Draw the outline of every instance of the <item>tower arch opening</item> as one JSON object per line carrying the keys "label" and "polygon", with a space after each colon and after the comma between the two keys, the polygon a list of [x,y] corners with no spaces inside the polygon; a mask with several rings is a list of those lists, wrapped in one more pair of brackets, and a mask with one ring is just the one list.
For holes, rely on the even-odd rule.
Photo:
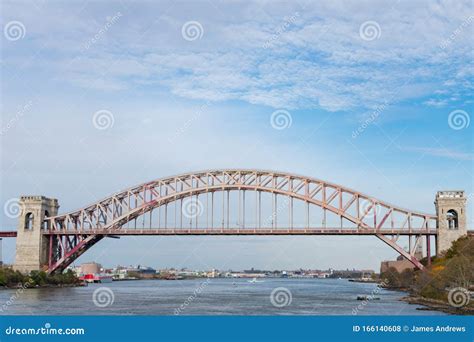
{"label": "tower arch opening", "polygon": [[459,224],[458,213],[453,209],[449,209],[451,210],[448,210],[446,215],[447,225],[448,229],[455,230],[459,229]]}
{"label": "tower arch opening", "polygon": [[32,212],[28,212],[25,216],[25,220],[24,227],[25,230],[31,230],[33,229],[34,217],[34,216]]}
{"label": "tower arch opening", "polygon": [[46,219],[50,216],[50,215],[48,210],[45,210],[44,213],[44,217],[42,227],[45,231],[46,230],[49,228],[49,220]]}

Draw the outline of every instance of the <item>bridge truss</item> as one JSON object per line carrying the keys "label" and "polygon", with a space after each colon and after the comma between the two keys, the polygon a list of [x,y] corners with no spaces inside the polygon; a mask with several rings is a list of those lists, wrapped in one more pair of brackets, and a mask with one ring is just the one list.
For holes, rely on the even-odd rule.
{"label": "bridge truss", "polygon": [[[430,255],[430,236],[437,236],[435,215],[412,211],[400,208],[347,188],[320,180],[287,173],[256,170],[212,170],[169,177],[142,184],[122,191],[79,210],[46,219],[46,228],[43,233],[48,240],[48,272],[61,271],[105,236],[136,235],[374,235],[390,246],[420,269],[424,267],[415,256],[415,252],[422,239],[426,238],[427,255]],[[408,236],[409,247],[407,252],[399,243],[399,236]]]}

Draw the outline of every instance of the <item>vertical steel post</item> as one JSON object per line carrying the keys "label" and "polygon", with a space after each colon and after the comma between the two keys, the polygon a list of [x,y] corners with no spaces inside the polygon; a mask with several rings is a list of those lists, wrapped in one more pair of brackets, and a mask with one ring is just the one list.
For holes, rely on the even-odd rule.
{"label": "vertical steel post", "polygon": [[224,229],[225,225],[225,205],[224,207],[225,199],[225,192],[226,191],[222,190],[222,229]]}
{"label": "vertical steel post", "polygon": [[231,227],[230,226],[230,190],[227,190],[227,228]]}
{"label": "vertical steel post", "polygon": [[50,235],[49,238],[49,243],[48,260],[48,268],[50,269],[52,265],[52,257],[53,241],[54,235]]}
{"label": "vertical steel post", "polygon": [[431,247],[430,243],[431,243],[430,235],[426,235],[427,252],[427,265],[430,266],[431,266]]}
{"label": "vertical steel post", "polygon": [[278,207],[277,198],[277,194],[275,194],[275,211],[274,215],[275,215],[274,219],[275,223],[275,230],[277,227],[277,223]]}
{"label": "vertical steel post", "polygon": [[242,227],[245,228],[245,190],[243,190],[243,212],[242,223]]}
{"label": "vertical steel post", "polygon": [[255,179],[255,228],[259,228],[259,219],[258,219],[260,208],[259,209],[258,196],[258,192],[257,188],[260,184],[261,183],[260,178],[262,176],[256,176]]}
{"label": "vertical steel post", "polygon": [[239,188],[238,191],[238,210],[237,221],[237,225],[240,229],[241,225],[241,202],[242,192]]}
{"label": "vertical steel post", "polygon": [[260,229],[261,227],[261,209],[262,211],[261,206],[261,193],[262,192],[258,191],[259,203],[258,208],[259,206],[259,210],[258,225]]}
{"label": "vertical steel post", "polygon": [[309,229],[309,213],[310,211],[309,202],[306,202],[306,228]]}

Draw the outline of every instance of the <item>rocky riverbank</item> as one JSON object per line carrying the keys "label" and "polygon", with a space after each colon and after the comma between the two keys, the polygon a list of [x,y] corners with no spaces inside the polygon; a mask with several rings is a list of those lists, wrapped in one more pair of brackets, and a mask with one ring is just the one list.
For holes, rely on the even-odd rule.
{"label": "rocky riverbank", "polygon": [[416,310],[432,310],[439,311],[447,313],[454,315],[474,315],[474,307],[471,305],[464,306],[459,308],[454,307],[448,303],[440,300],[426,298],[414,295],[410,295],[401,298],[400,300],[411,304],[421,305],[425,306]]}

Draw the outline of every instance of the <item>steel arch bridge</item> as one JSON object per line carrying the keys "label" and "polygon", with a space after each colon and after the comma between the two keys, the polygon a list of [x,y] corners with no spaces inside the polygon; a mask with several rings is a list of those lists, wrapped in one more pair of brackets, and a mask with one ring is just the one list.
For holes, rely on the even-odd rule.
{"label": "steel arch bridge", "polygon": [[[129,188],[76,211],[45,218],[45,228],[42,233],[48,244],[48,263],[45,267],[49,273],[63,270],[82,254],[106,236],[135,235],[374,235],[394,249],[417,267],[423,270],[423,266],[415,256],[415,251],[422,238],[426,238],[428,256],[430,253],[430,237],[437,235],[435,215],[412,211],[398,207],[339,185],[312,178],[281,172],[258,170],[231,169],[227,170],[213,170],[184,174],[160,179]],[[400,236],[409,236],[409,251],[405,250],[398,241]],[[320,223],[313,225],[315,207],[318,211]]]}

